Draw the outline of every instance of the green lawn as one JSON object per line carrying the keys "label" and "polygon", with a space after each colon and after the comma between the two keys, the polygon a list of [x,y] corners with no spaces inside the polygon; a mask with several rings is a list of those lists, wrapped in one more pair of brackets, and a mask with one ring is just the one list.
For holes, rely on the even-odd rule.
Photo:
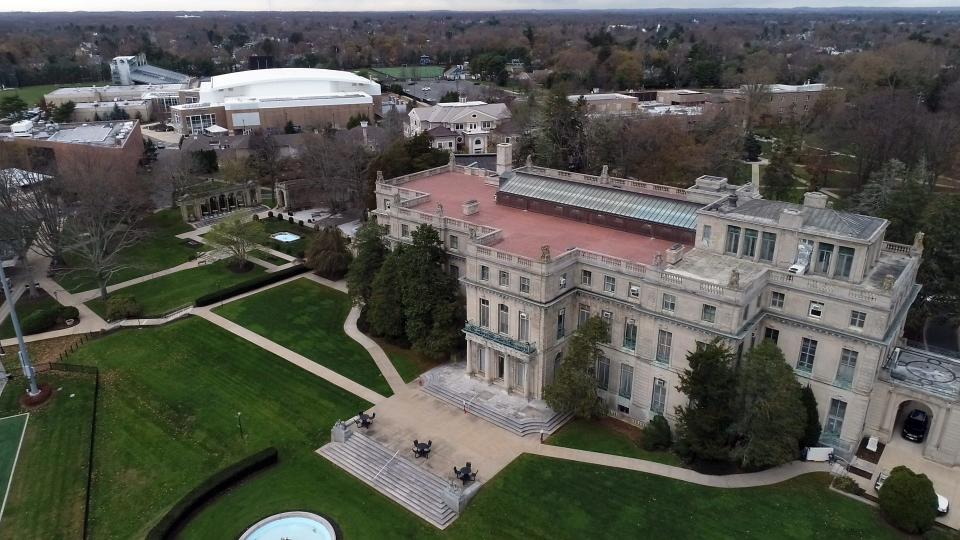
{"label": "green lawn", "polygon": [[43,96],[59,88],[87,86],[108,84],[110,82],[102,81],[100,82],[86,82],[59,84],[30,86],[8,89],[0,91],[0,98],[4,97],[11,94],[17,94],[31,107],[35,107]]}
{"label": "green lawn", "polygon": [[[92,501],[91,538],[116,539],[140,538],[172,504],[211,474],[253,452],[272,445],[280,448],[281,464],[256,476],[257,480],[303,474],[287,470],[303,462],[317,463],[323,460],[312,451],[329,440],[329,430],[335,420],[348,418],[369,404],[242,339],[202,319],[193,317],[161,327],[122,331],[89,343],[70,356],[70,362],[100,366],[101,381]],[[245,439],[240,436],[236,412],[240,414]],[[297,485],[283,488],[297,494]],[[311,485],[301,488],[313,492],[318,487]]]}
{"label": "green lawn", "polygon": [[185,530],[183,539],[225,539],[238,537],[248,525],[267,515],[295,508],[320,512],[336,520],[347,538],[543,539],[622,538],[721,539],[733,538],[758,539],[896,539],[902,537],[882,523],[874,508],[827,490],[827,474],[807,475],[770,487],[726,490],[705,487],[641,473],[526,455],[517,459],[484,486],[462,516],[444,532],[435,530],[321,458],[287,466],[282,473],[259,476],[236,488],[200,513]]}
{"label": "green lawn", "polygon": [[[126,294],[134,296],[142,306],[144,317],[157,316],[177,308],[191,303],[200,296],[256,277],[266,273],[263,268],[255,265],[251,271],[236,273],[230,270],[225,260],[213,263],[173,273],[116,291],[112,294]],[[106,317],[106,303],[98,298],[85,304],[102,317]]]}
{"label": "green lawn", "polygon": [[380,339],[376,339],[377,342],[388,356],[404,381],[408,383],[414,380],[421,374],[438,365],[439,362],[432,360],[413,350],[395,345]]}
{"label": "green lawn", "polygon": [[[18,317],[21,323],[31,314],[35,312],[52,308],[61,305],[54,298],[44,293],[34,299],[29,297],[29,292],[24,292],[18,301],[16,306]],[[0,324],[0,339],[5,339],[15,337],[12,321],[8,315]]]}
{"label": "green lawn", "polygon": [[371,71],[399,79],[408,79],[413,78],[418,79],[436,78],[442,76],[445,70],[444,66],[434,65],[425,66],[415,65],[409,66],[385,67],[375,67],[367,68]]}
{"label": "green lawn", "polygon": [[642,439],[642,430],[611,418],[605,418],[593,421],[576,419],[570,422],[548,438],[547,443],[552,445],[592,451],[646,460],[676,466],[680,466],[683,462],[674,454],[669,452],[644,450],[640,444]]}
{"label": "green lawn", "polygon": [[[185,240],[177,239],[174,235],[189,231],[191,227],[184,223],[179,210],[170,209],[149,215],[144,221],[145,238],[122,252],[119,263],[130,266],[113,275],[109,284],[119,283],[181,264],[190,260],[190,256],[210,248],[203,246],[190,247]],[[97,288],[97,282],[89,272],[73,271],[60,274],[55,278],[58,284],[73,293]],[[66,257],[66,268],[78,265],[76,255],[68,253]]]}
{"label": "green lawn", "polygon": [[392,394],[389,385],[366,350],[343,332],[343,323],[351,307],[349,296],[304,278],[264,291],[215,309],[216,313],[261,335],[303,355],[375,391],[388,396]]}
{"label": "green lawn", "polygon": [[[0,418],[0,505],[1,507],[10,482],[19,450],[21,438],[28,416],[21,414]],[[0,520],[2,520],[2,514],[0,514]]]}
{"label": "green lawn", "polygon": [[[314,233],[313,229],[294,223],[284,220],[278,220],[274,218],[266,218],[261,221],[267,236],[263,243],[267,246],[278,251],[297,257],[301,257],[306,248],[306,243],[308,236]],[[282,242],[269,238],[269,235],[279,232],[288,232],[299,235],[299,239],[292,242]]]}
{"label": "green lawn", "polygon": [[[85,374],[48,372],[40,375],[40,380],[58,390],[47,404],[30,412],[27,428],[0,528],[0,538],[80,538],[82,534],[90,443],[93,404],[94,376]],[[10,382],[0,397],[0,415],[22,413],[17,401],[22,392],[22,378]],[[0,432],[0,442],[6,443],[8,435]],[[19,443],[19,431],[16,436]]]}

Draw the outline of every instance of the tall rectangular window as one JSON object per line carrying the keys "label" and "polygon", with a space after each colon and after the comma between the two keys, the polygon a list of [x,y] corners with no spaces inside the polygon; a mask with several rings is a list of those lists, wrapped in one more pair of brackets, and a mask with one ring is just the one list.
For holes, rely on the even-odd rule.
{"label": "tall rectangular window", "polygon": [[505,334],[509,334],[509,309],[507,305],[503,304],[499,304],[498,327],[498,332]]}
{"label": "tall rectangular window", "polygon": [[764,339],[769,340],[776,344],[778,343],[779,335],[779,330],[774,328],[766,327],[764,333]]}
{"label": "tall rectangular window", "polygon": [[564,273],[560,276],[558,284],[559,285],[559,289],[565,289],[567,286],[567,275],[568,274]]}
{"label": "tall rectangular window", "polygon": [[841,400],[835,399],[831,399],[826,422],[824,426],[824,433],[837,437],[839,437],[841,433],[847,404]]}
{"label": "tall rectangular window", "polygon": [[667,389],[666,382],[664,379],[654,378],[653,385],[650,410],[656,415],[663,415],[665,410]]}
{"label": "tall rectangular window", "polygon": [[558,312],[557,319],[557,339],[563,338],[565,334],[565,308],[560,308]]}
{"label": "tall rectangular window", "polygon": [[776,233],[763,232],[761,238],[761,243],[759,256],[759,260],[768,262],[772,262],[774,258],[776,241]]}
{"label": "tall rectangular window", "polygon": [[579,306],[577,327],[579,328],[589,319],[590,315],[590,307],[582,304]]}
{"label": "tall rectangular window", "polygon": [[727,230],[725,249],[726,253],[735,255],[739,254],[741,228],[736,226],[728,225]]}
{"label": "tall rectangular window", "polygon": [[834,245],[821,242],[818,247],[815,271],[821,274],[827,274],[834,250]]}
{"label": "tall rectangular window", "polygon": [[676,299],[675,295],[664,293],[662,297],[662,310],[670,312],[674,312],[676,305]]}
{"label": "tall rectangular window", "polygon": [[450,235],[449,238],[450,244],[450,248],[454,250],[458,250],[459,248],[459,238],[455,235]]}
{"label": "tall rectangular window", "polygon": [[716,319],[716,307],[711,305],[703,304],[702,307],[701,320],[710,323],[714,323]]}
{"label": "tall rectangular window", "polygon": [[858,356],[858,352],[844,348],[841,352],[841,356],[835,381],[836,385],[845,388],[849,388],[853,381]]}
{"label": "tall rectangular window", "polygon": [[597,387],[607,391],[609,383],[609,359],[601,356],[597,360],[596,373]]}
{"label": "tall rectangular window", "polygon": [[850,326],[857,328],[863,328],[865,324],[866,313],[852,309],[850,317]]}
{"label": "tall rectangular window", "polygon": [[489,279],[489,267],[485,266],[486,265],[481,265],[480,268],[480,280],[483,281],[488,281]]}
{"label": "tall rectangular window", "polygon": [[629,296],[632,298],[639,298],[640,296],[640,286],[632,283],[629,286]]}
{"label": "tall rectangular window", "polygon": [[659,330],[656,354],[656,361],[662,363],[669,364],[670,360],[672,344],[672,333],[664,330]]}
{"label": "tall rectangular window", "polygon": [[712,234],[712,225],[703,225],[701,240],[708,244]]}
{"label": "tall rectangular window", "polygon": [[744,235],[743,256],[751,258],[755,256],[756,252],[758,237],[758,231],[753,229],[744,229]]}
{"label": "tall rectangular window", "polygon": [[784,293],[773,291],[771,294],[771,307],[779,309],[782,309],[784,305],[785,295]]}
{"label": "tall rectangular window", "polygon": [[588,270],[582,270],[581,275],[581,285],[592,286],[592,272]]}
{"label": "tall rectangular window", "polygon": [[504,287],[508,287],[510,280],[509,273],[501,270],[498,275],[498,280],[499,286]]}
{"label": "tall rectangular window", "polygon": [[521,341],[529,341],[529,319],[526,313],[521,311],[519,312],[518,325],[518,339]]}
{"label": "tall rectangular window", "polygon": [[603,310],[601,313],[601,317],[604,323],[604,327],[606,332],[606,343],[611,343],[612,339],[612,312]]}
{"label": "tall rectangular window", "polygon": [[520,279],[520,292],[527,294],[530,292],[530,278],[521,276]]}
{"label": "tall rectangular window", "polygon": [[511,365],[512,385],[515,388],[525,388],[525,372],[526,374],[525,364],[519,361],[514,360]]}
{"label": "tall rectangular window", "polygon": [[637,331],[637,325],[635,319],[626,319],[624,327],[623,342],[623,347],[634,351],[636,347]]}
{"label": "tall rectangular window", "polygon": [[797,370],[809,373],[811,372],[814,364],[818,341],[804,337],[802,341],[797,366],[796,365]]}
{"label": "tall rectangular window", "polygon": [[406,224],[401,224],[401,236],[404,237],[408,237],[409,235],[409,226]]}
{"label": "tall rectangular window", "polygon": [[620,378],[618,395],[623,398],[630,399],[632,395],[633,367],[626,364],[620,363]]}
{"label": "tall rectangular window", "polygon": [[616,281],[614,277],[604,275],[604,292],[611,293],[615,293],[616,289]]}
{"label": "tall rectangular window", "polygon": [[837,261],[834,273],[834,277],[849,278],[851,273],[855,252],[855,248],[844,247],[840,246],[838,250],[838,254]]}
{"label": "tall rectangular window", "polygon": [[479,322],[480,326],[485,327],[489,327],[489,301],[485,299],[480,299],[479,304]]}
{"label": "tall rectangular window", "polygon": [[809,309],[808,313],[809,317],[816,319],[822,318],[824,306],[822,302],[815,301],[811,301],[809,305]]}

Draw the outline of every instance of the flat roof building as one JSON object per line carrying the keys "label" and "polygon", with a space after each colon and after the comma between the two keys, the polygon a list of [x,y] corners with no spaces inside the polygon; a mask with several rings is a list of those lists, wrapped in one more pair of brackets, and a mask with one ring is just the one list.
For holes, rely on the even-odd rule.
{"label": "flat roof building", "polygon": [[18,144],[33,148],[44,148],[52,152],[50,159],[52,163],[60,164],[79,159],[92,163],[100,161],[114,165],[123,171],[132,173],[136,168],[143,153],[143,142],[139,121],[135,120],[80,123],[62,123],[25,121],[14,124],[10,133],[0,133],[0,144]]}
{"label": "flat roof building", "polygon": [[181,104],[171,107],[172,124],[184,134],[198,133],[211,126],[216,125],[234,133],[265,130],[281,131],[289,121],[303,130],[345,127],[351,117],[364,115],[371,120],[380,108],[380,84],[349,72],[320,69],[294,68],[280,68],[245,71],[211,77],[210,81],[204,81],[195,89],[181,92]]}

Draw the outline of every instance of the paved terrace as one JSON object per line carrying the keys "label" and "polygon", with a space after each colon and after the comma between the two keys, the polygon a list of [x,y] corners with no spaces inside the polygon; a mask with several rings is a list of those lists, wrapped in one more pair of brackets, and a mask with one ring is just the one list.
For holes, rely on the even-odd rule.
{"label": "paved terrace", "polygon": [[[398,186],[403,189],[424,192],[431,196],[411,209],[433,214],[438,203],[443,205],[444,215],[476,224],[501,229],[503,239],[491,245],[500,250],[534,259],[539,258],[541,245],[549,245],[554,256],[574,247],[642,263],[652,263],[655,255],[670,248],[676,242],[658,239],[558,217],[526,211],[496,204],[497,184],[487,182],[488,178],[456,172],[446,172],[439,174],[415,179]],[[479,200],[479,212],[468,216],[463,215],[462,204],[470,200]]]}

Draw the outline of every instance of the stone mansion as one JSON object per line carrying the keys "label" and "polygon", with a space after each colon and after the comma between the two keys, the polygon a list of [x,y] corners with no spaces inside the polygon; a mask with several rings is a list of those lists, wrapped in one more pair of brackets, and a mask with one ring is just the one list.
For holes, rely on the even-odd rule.
{"label": "stone mansion", "polygon": [[933,415],[923,455],[949,465],[960,462],[960,414],[950,412],[960,396],[958,361],[903,346],[901,335],[907,312],[921,288],[914,282],[923,249],[921,234],[911,246],[884,241],[887,220],[833,210],[822,193],[807,193],[802,205],[762,199],[756,182],[736,187],[723,178],[703,176],[687,189],[601,175],[593,176],[527,165],[512,170],[509,144],[498,145],[498,174],[453,164],[393,179],[378,178],[376,220],[387,227],[390,243],[408,242],[414,228],[429,223],[439,231],[450,258],[450,271],[459,277],[467,296],[466,369],[470,375],[508,392],[539,400],[562,362],[568,339],[584,319],[599,314],[611,328],[595,371],[599,393],[614,415],[641,425],[658,413],[673,421],[674,407],[686,401],[676,388],[689,351],[718,338],[739,356],[765,338],[777,342],[801,383],[810,385],[816,394],[823,426],[822,442],[849,456],[864,436],[899,437],[894,427],[911,409],[923,408]]}

